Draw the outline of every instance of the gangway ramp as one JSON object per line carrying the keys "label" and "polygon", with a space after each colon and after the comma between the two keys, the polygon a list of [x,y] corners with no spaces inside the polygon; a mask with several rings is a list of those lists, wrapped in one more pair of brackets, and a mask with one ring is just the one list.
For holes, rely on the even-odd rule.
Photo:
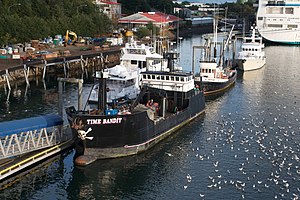
{"label": "gangway ramp", "polygon": [[53,114],[11,121],[0,123],[0,181],[6,179],[30,166],[42,161],[68,148],[72,147],[73,143],[71,131],[69,127],[63,126],[63,120],[59,115]]}
{"label": "gangway ramp", "polygon": [[4,122],[0,123],[0,160],[12,157],[17,156],[44,148],[53,146],[61,142],[63,138],[62,131],[63,122],[62,118],[58,115],[52,114],[41,116],[36,117],[17,120]]}

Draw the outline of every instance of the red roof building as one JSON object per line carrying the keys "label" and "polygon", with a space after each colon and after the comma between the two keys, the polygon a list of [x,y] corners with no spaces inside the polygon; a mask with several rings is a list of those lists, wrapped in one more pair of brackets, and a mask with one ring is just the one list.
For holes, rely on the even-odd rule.
{"label": "red roof building", "polygon": [[117,21],[121,24],[128,24],[145,25],[149,23],[154,23],[152,24],[162,26],[166,27],[171,25],[172,24],[177,23],[182,20],[182,19],[175,16],[159,12],[138,12],[138,13],[128,16],[121,18]]}

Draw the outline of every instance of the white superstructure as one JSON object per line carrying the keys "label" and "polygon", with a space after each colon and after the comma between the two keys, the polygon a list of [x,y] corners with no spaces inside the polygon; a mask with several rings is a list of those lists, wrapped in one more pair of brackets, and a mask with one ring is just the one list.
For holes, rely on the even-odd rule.
{"label": "white superstructure", "polygon": [[192,73],[178,72],[158,72],[148,71],[146,72],[142,72],[142,85],[145,85],[154,88],[168,91],[187,92],[193,89],[194,89],[195,85],[194,83],[193,74]]}
{"label": "white superstructure", "polygon": [[252,33],[251,37],[245,37],[243,38],[243,42],[241,48],[241,50],[238,55],[237,61],[238,69],[242,70],[243,71],[248,71],[258,69],[264,66],[264,65],[266,61],[264,49],[264,45],[262,42],[262,37],[259,37],[256,32],[256,28],[252,27]]}
{"label": "white superstructure", "polygon": [[[147,70],[152,71],[169,71],[167,59],[164,59],[163,56],[155,52],[153,47],[143,44],[139,44],[135,41],[132,38],[121,50],[120,64],[114,67],[107,69],[108,74],[107,83],[108,92],[107,93],[107,102],[111,104],[114,100],[127,99],[135,99],[140,92],[140,83],[141,77],[140,73]],[[98,98],[99,86],[98,84],[94,85],[91,93],[89,99],[90,102],[97,102]]]}
{"label": "white superstructure", "polygon": [[154,48],[150,46],[148,46],[144,44],[137,44],[137,42],[132,40],[131,42],[125,44],[125,47],[121,49],[120,65],[123,65],[128,68],[135,69],[139,68],[143,71],[147,69],[153,71],[162,71],[167,70],[167,62],[163,57],[163,56],[155,52]]}
{"label": "white superstructure", "polygon": [[279,0],[281,1],[273,0],[259,0],[259,5],[257,13],[257,24],[258,30],[262,37],[267,40],[274,42],[284,43],[289,44],[300,44],[300,0]]}

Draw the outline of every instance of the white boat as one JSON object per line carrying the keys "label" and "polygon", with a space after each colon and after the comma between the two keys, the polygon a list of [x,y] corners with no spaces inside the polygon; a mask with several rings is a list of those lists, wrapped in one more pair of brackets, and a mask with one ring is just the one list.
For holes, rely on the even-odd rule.
{"label": "white boat", "polygon": [[[131,38],[130,40],[121,50],[120,64],[114,67],[107,69],[108,78],[107,79],[107,102],[112,103],[116,101],[122,101],[131,100],[136,98],[140,91],[140,79],[141,81],[140,73],[146,71],[169,71],[168,67],[168,63],[167,59],[164,59],[163,56],[155,52],[153,47],[143,44],[139,44]],[[95,84],[93,88],[89,97],[89,103],[96,103],[98,100],[99,84]]]}
{"label": "white boat", "polygon": [[264,45],[262,42],[262,37],[258,36],[256,32],[256,28],[252,26],[252,33],[251,37],[245,37],[243,38],[243,42],[241,48],[241,50],[238,55],[237,60],[237,66],[239,70],[246,71],[255,70],[260,68],[264,66],[266,61],[266,59],[264,49]]}
{"label": "white boat", "polygon": [[[139,82],[139,76],[140,70],[138,69],[134,69],[126,68],[125,66],[121,65],[115,65],[117,66],[107,69],[108,74],[107,85],[107,103],[112,103],[115,101],[124,101],[132,99],[135,99],[138,95],[140,91]],[[92,103],[97,103],[99,90],[99,85],[98,83],[94,84],[94,85],[89,98],[89,102]]]}
{"label": "white boat", "polygon": [[269,41],[288,44],[300,44],[300,0],[260,0],[258,9],[257,14],[257,24],[258,30],[261,36],[265,39]]}

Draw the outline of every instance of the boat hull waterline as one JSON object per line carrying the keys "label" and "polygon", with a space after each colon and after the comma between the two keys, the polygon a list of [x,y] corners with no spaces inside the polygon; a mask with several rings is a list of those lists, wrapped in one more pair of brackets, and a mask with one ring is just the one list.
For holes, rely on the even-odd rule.
{"label": "boat hull waterline", "polygon": [[245,71],[249,71],[256,70],[261,68],[265,65],[266,61],[266,58],[262,59],[255,59],[241,60],[237,60],[237,65],[239,70]]}

